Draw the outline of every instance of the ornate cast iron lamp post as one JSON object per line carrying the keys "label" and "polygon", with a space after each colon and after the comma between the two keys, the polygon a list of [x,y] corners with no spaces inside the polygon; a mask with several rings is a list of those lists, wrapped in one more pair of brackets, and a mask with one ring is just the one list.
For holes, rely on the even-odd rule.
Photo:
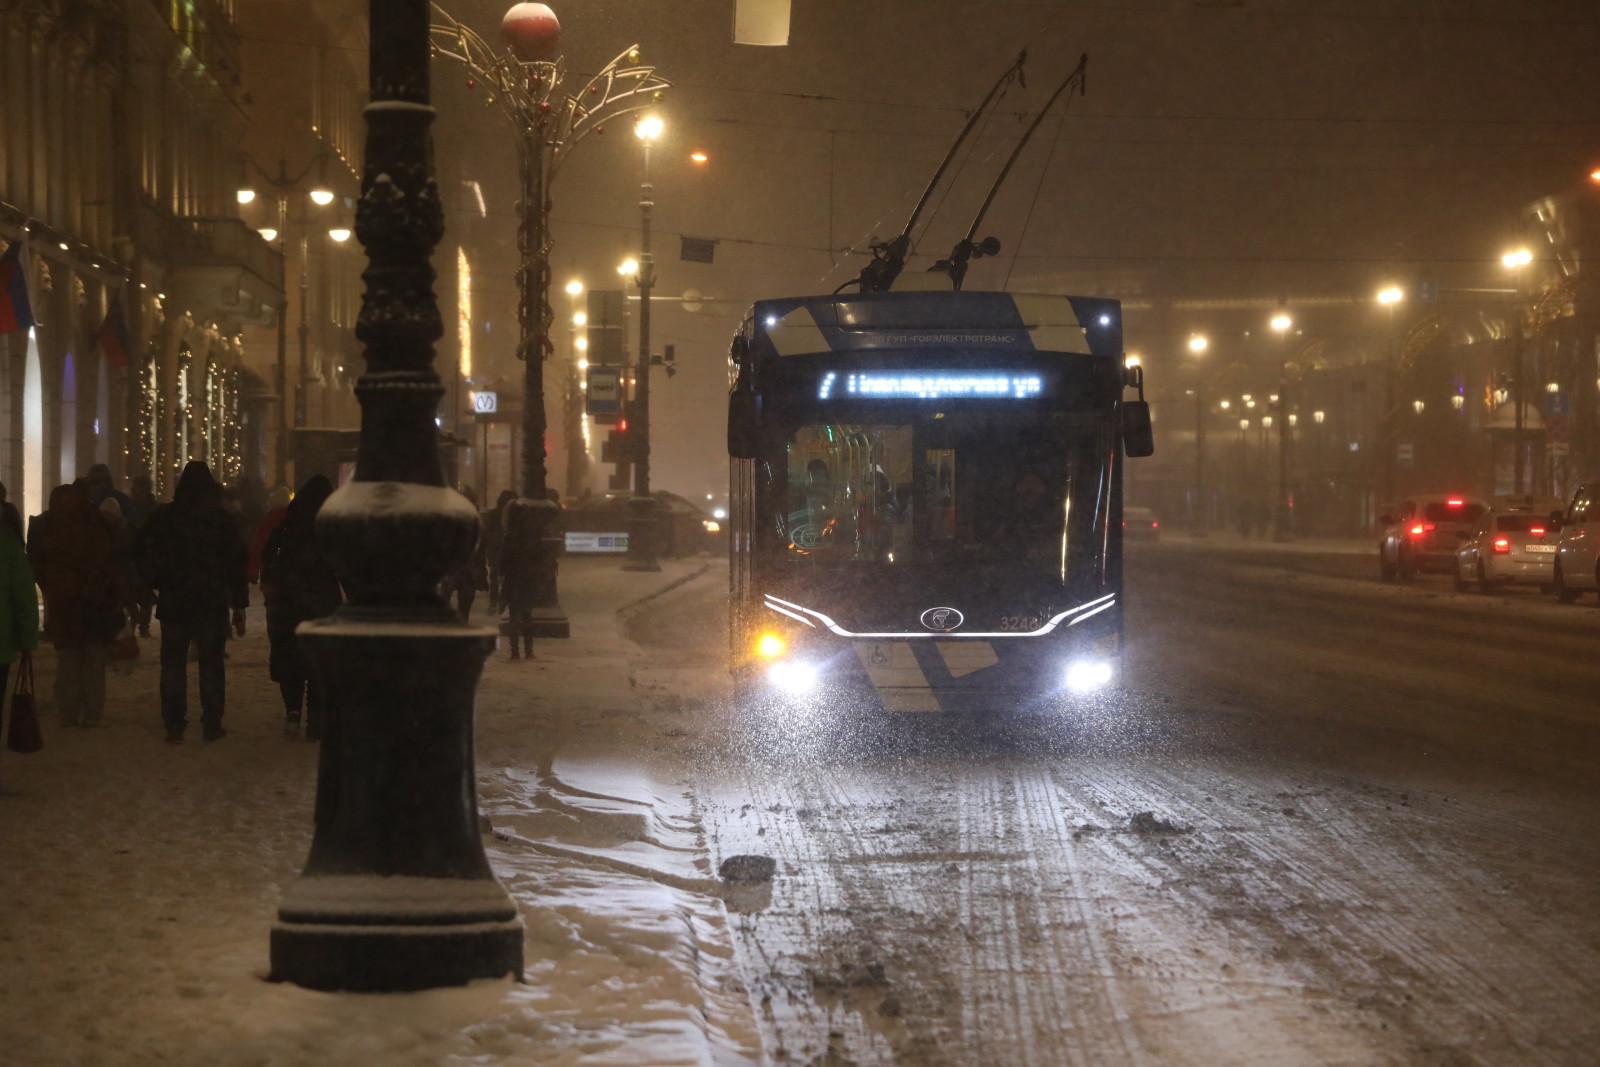
{"label": "ornate cast iron lamp post", "polygon": [[521,975],[524,933],[515,906],[490,869],[479,836],[474,785],[473,706],[476,684],[495,641],[494,630],[463,622],[438,594],[442,575],[465,562],[478,536],[478,515],[468,500],[444,485],[434,418],[444,388],[433,368],[433,343],[442,333],[429,257],[444,228],[432,166],[427,0],[371,0],[371,85],[364,172],[355,229],[369,256],[364,301],[355,331],[366,347],[367,370],[355,387],[363,415],[354,479],[331,496],[318,518],[318,537],[334,560],[350,601],[331,617],[301,625],[300,638],[325,689],[328,708],[319,766],[314,837],[304,871],[285,893],[271,936],[272,977],[321,990],[398,991],[464,984],[476,978]]}
{"label": "ornate cast iron lamp post", "polygon": [[613,59],[575,94],[562,95],[565,64],[559,53],[559,23],[544,4],[522,3],[511,7],[501,25],[507,48],[499,52],[436,5],[437,22],[431,29],[433,50],[467,65],[518,134],[521,160],[520,247],[522,262],[518,272],[520,336],[517,355],[525,363],[521,496],[508,510],[506,562],[513,657],[520,646],[530,654],[533,636],[567,637],[570,625],[557,600],[556,571],[561,534],[555,527],[557,508],[547,497],[543,365],[554,349],[549,335],[554,316],[547,298],[550,279],[549,187],[567,154],[590,132],[602,133],[606,119],[650,106],[670,84],[656,76],[653,67],[638,65],[639,49],[635,45]]}

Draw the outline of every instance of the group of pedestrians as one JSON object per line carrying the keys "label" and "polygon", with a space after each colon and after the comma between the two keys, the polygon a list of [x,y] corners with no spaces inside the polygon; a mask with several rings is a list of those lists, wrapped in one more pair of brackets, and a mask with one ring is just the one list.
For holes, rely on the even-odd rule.
{"label": "group of pedestrians", "polygon": [[[286,734],[319,740],[325,726],[325,707],[319,684],[294,634],[300,623],[332,614],[344,602],[340,582],[314,535],[316,517],[335,487],[322,475],[311,476],[293,495],[287,488],[226,491],[203,461],[184,466],[169,503],[157,503],[148,477],[135,477],[127,494],[116,489],[108,466],[96,465],[81,479],[51,490],[48,509],[26,525],[0,484],[0,697],[16,663],[47,639],[56,651],[55,705],[63,725],[90,727],[104,725],[107,674],[115,646],[149,634],[152,615],[159,623],[159,708],[168,744],[182,744],[189,728],[188,663],[197,662],[200,733],[205,742],[225,738],[226,661],[229,636],[244,636],[250,584],[261,586],[270,649],[268,674],[282,695]],[[445,578],[443,593],[468,618],[478,591],[488,590],[491,614],[516,609],[518,580],[508,569],[504,550],[512,493],[506,492],[483,514],[483,535],[471,558]],[[44,602],[42,630],[35,586]]]}
{"label": "group of pedestrians", "polygon": [[321,694],[293,635],[298,623],[332,613],[343,602],[339,582],[314,538],[315,517],[333,488],[325,476],[313,476],[291,500],[287,488],[262,497],[261,515],[248,514],[249,492],[227,493],[203,461],[185,465],[170,503],[157,504],[147,478],[134,478],[130,495],[116,490],[108,466],[96,465],[81,479],[51,490],[48,508],[26,525],[0,484],[0,696],[16,664],[46,639],[56,652],[55,706],[62,725],[88,727],[104,725],[107,670],[118,638],[149,637],[151,615],[159,622],[160,710],[167,743],[182,744],[189,726],[188,662],[197,661],[201,737],[208,742],[225,738],[226,661],[228,637],[244,635],[250,583],[261,582],[271,651],[269,673],[284,698],[286,732],[316,739],[323,729]]}

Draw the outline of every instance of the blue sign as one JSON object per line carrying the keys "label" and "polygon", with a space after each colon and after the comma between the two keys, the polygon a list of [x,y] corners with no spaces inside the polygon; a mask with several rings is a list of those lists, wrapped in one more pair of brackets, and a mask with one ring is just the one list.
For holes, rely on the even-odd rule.
{"label": "blue sign", "polygon": [[1565,416],[1569,414],[1570,402],[1568,396],[1561,392],[1547,392],[1545,402],[1545,414],[1553,416]]}
{"label": "blue sign", "polygon": [[615,415],[621,412],[621,367],[591,366],[587,369],[587,385],[585,399],[585,410],[588,415]]}

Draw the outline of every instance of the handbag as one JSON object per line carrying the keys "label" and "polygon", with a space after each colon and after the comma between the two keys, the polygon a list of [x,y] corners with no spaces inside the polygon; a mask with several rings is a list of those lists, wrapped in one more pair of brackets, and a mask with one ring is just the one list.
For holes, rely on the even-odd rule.
{"label": "handbag", "polygon": [[137,663],[141,649],[134,629],[131,624],[125,624],[111,645],[109,656],[110,666],[120,675],[130,675]]}
{"label": "handbag", "polygon": [[19,753],[30,753],[39,751],[43,746],[43,738],[34,702],[32,658],[30,652],[22,652],[11,699],[11,713],[8,725],[6,743],[8,748]]}

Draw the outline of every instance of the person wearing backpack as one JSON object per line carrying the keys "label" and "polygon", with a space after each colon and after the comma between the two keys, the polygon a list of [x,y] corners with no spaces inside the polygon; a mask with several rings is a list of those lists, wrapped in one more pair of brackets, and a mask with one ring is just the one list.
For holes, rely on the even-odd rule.
{"label": "person wearing backpack", "polygon": [[338,578],[315,537],[315,518],[334,488],[328,478],[319,474],[308,479],[286,508],[282,521],[274,528],[261,555],[260,582],[266,607],[270,676],[279,686],[285,706],[285,734],[298,737],[304,709],[305,738],[316,741],[322,735],[324,703],[320,685],[298,643],[295,631],[300,623],[332,614],[344,600]]}

